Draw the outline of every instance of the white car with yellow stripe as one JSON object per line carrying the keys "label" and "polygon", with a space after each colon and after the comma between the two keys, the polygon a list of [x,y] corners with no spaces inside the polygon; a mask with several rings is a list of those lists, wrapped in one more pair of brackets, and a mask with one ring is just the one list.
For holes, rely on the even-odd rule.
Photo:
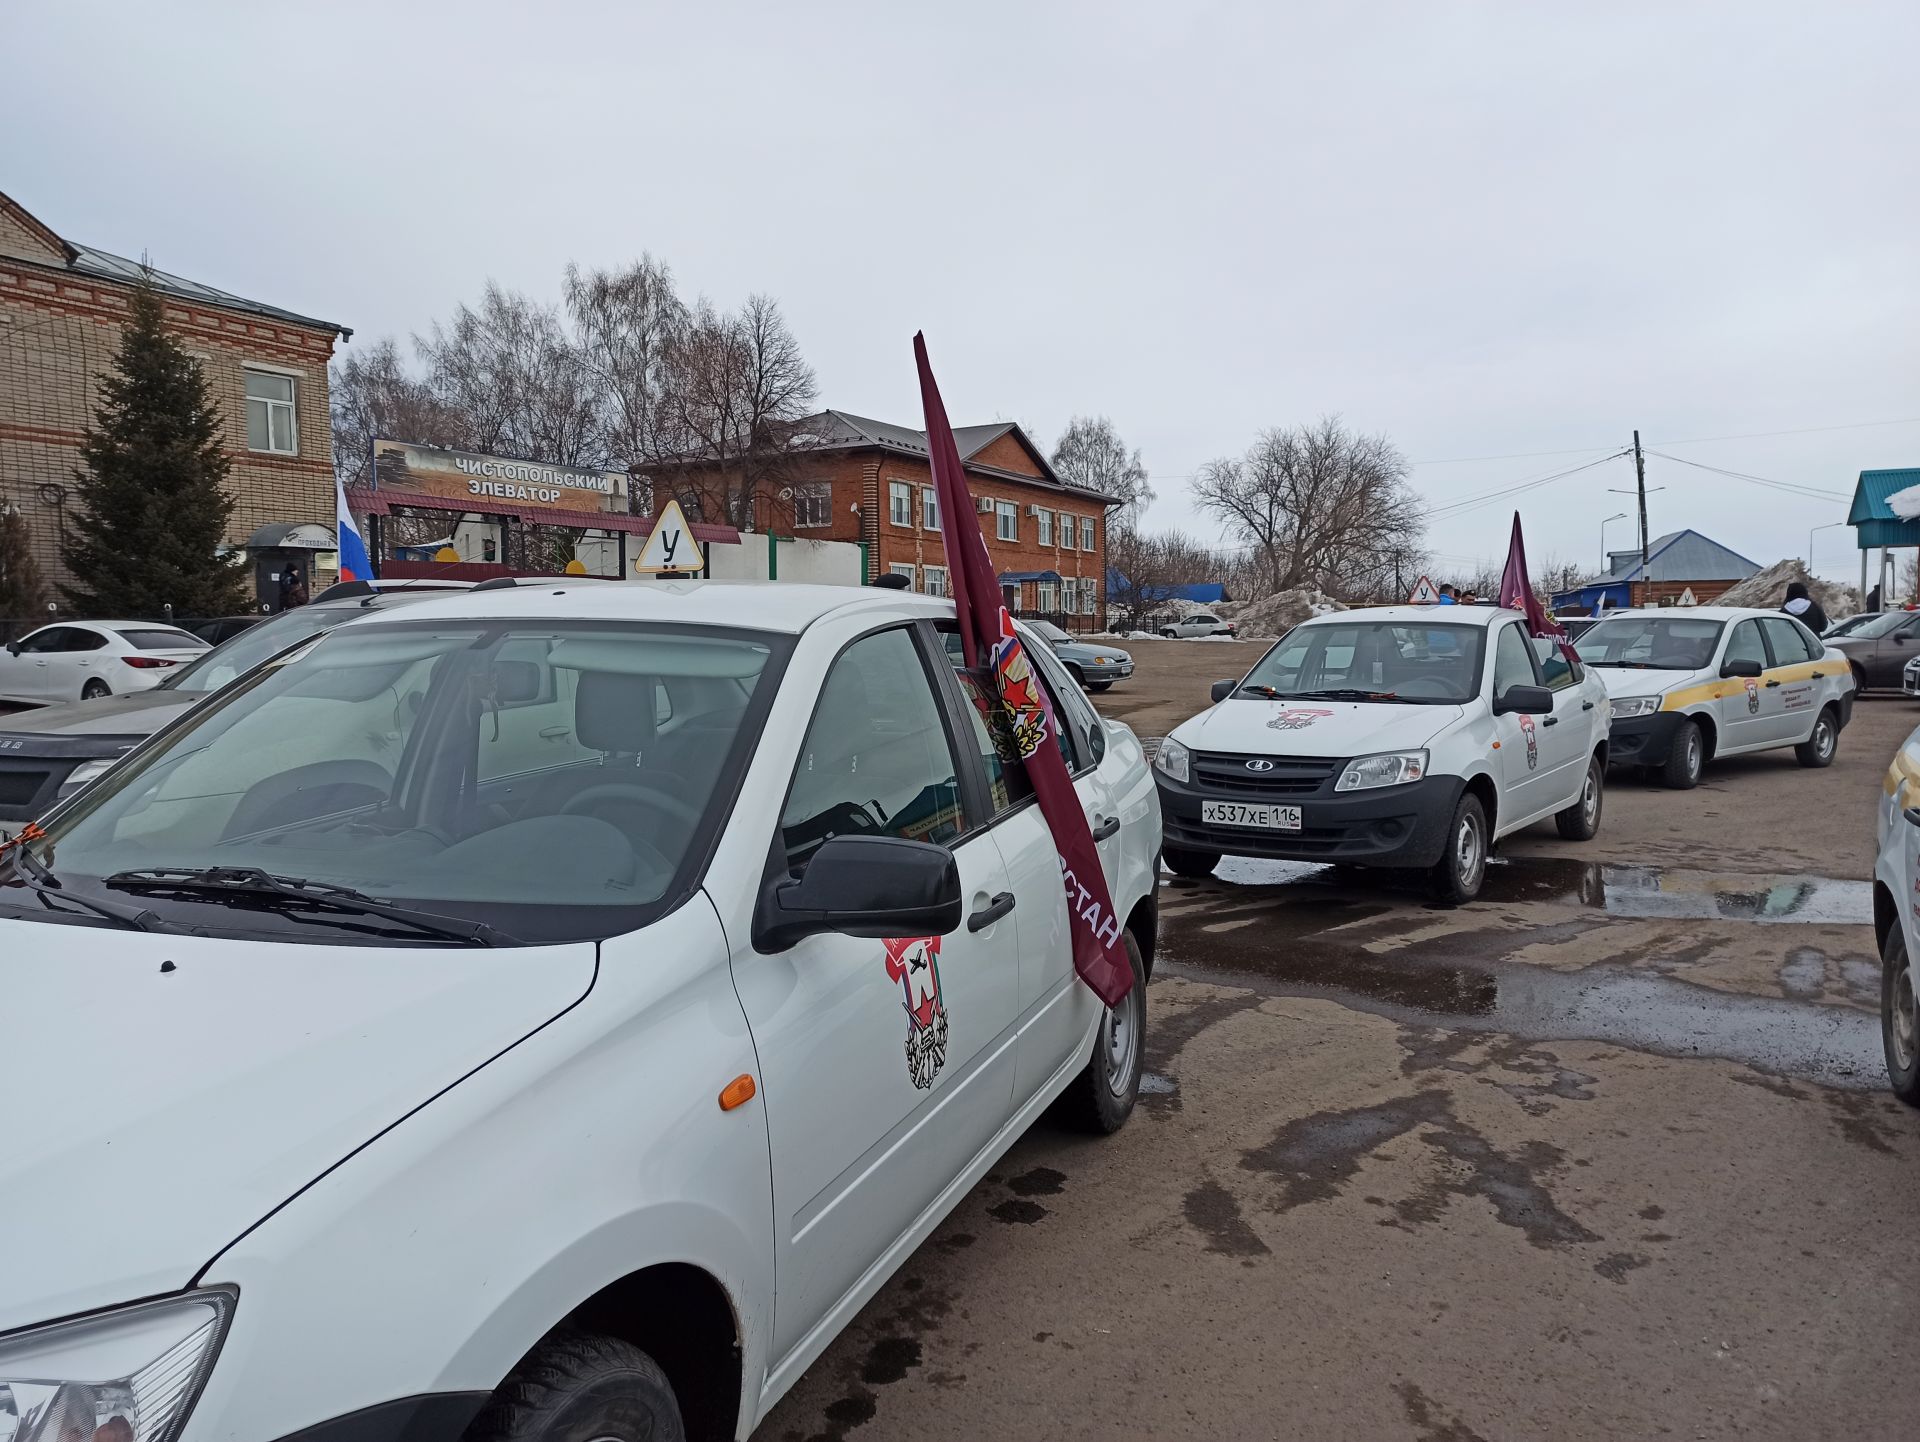
{"label": "white car with yellow stripe", "polygon": [[1920,730],[1914,731],[1895,754],[1885,776],[1878,814],[1873,910],[1876,935],[1883,964],[1881,1008],[1883,1046],[1890,1087],[1902,1101],[1920,1108],[1920,1011],[1912,959],[1920,950]]}
{"label": "white car with yellow stripe", "polygon": [[1840,732],[1849,721],[1856,688],[1847,659],[1792,617],[1777,611],[1722,607],[1639,609],[1610,615],[1587,630],[1576,643],[1582,659],[1604,679],[1611,703],[1611,763],[1657,767],[1666,785],[1683,790],[1697,785],[1706,762],[1718,757],[1792,746],[1802,766],[1825,767],[1834,760]]}

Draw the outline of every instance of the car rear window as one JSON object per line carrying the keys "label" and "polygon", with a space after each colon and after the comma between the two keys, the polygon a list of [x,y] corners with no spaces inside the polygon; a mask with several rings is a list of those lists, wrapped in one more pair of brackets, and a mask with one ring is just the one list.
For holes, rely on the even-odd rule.
{"label": "car rear window", "polygon": [[142,651],[189,649],[207,649],[208,642],[185,631],[166,628],[145,629],[121,629],[118,633],[127,643]]}

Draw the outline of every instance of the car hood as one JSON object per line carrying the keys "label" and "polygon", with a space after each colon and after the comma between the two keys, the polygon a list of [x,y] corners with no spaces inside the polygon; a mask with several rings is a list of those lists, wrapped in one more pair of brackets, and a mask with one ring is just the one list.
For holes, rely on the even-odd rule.
{"label": "car hood", "polygon": [[1707,670],[1688,671],[1595,666],[1589,669],[1601,678],[1609,697],[1626,696],[1658,695],[1677,688],[1717,678]]}
{"label": "car hood", "polygon": [[1288,701],[1236,697],[1223,701],[1174,729],[1173,737],[1191,749],[1235,753],[1257,753],[1344,758],[1377,752],[1421,747],[1465,712],[1463,706],[1341,702],[1328,700]]}
{"label": "car hood", "polygon": [[0,1141],[0,1235],[27,1242],[8,1249],[0,1295],[0,1331],[181,1288],[237,1236],[360,1146],[576,1002],[592,985],[597,950],[591,943],[511,949],[281,945],[0,919],[6,1034],[0,1049],[0,1095],[14,1099]]}
{"label": "car hood", "polygon": [[149,691],[52,706],[0,717],[0,737],[142,737],[149,735],[203,698],[202,693],[178,693],[162,690]]}
{"label": "car hood", "polygon": [[1054,647],[1055,653],[1061,660],[1085,664],[1092,663],[1101,657],[1117,661],[1131,660],[1130,654],[1118,646],[1100,645],[1089,643],[1057,643]]}

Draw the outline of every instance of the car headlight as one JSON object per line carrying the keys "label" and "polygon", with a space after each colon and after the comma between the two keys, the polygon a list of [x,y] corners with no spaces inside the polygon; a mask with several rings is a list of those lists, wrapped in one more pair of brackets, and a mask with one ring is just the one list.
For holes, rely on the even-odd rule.
{"label": "car headlight", "polygon": [[0,1341],[0,1434],[13,1442],[65,1442],[72,1437],[94,1442],[170,1442],[178,1436],[213,1364],[235,1298],[230,1291],[210,1290],[15,1334]]}
{"label": "car headlight", "polygon": [[1630,697],[1611,700],[1611,715],[1613,719],[1623,719],[1654,714],[1660,709],[1661,697]]}
{"label": "car headlight", "polygon": [[82,762],[71,771],[57,790],[57,799],[62,799],[107,771],[120,758],[101,758]]}
{"label": "car headlight", "polygon": [[1190,778],[1190,752],[1182,743],[1168,737],[1163,740],[1154,760],[1154,767],[1176,780],[1186,784]]}
{"label": "car headlight", "polygon": [[1357,758],[1348,764],[1336,783],[1336,793],[1382,787],[1418,781],[1426,774],[1430,754],[1424,750],[1384,753]]}

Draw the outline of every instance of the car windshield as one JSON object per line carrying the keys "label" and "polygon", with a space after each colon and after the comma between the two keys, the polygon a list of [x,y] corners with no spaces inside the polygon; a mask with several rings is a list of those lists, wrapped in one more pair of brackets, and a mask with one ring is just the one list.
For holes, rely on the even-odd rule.
{"label": "car windshield", "polygon": [[1631,616],[1602,620],[1582,634],[1574,645],[1583,662],[1591,666],[1678,670],[1698,670],[1710,664],[1725,623],[1717,620],[1660,616]]}
{"label": "car windshield", "polygon": [[1884,614],[1880,612],[1865,612],[1834,623],[1823,632],[1822,636],[1829,639],[1852,634],[1871,621]]}
{"label": "car windshield", "polygon": [[150,872],[201,874],[214,867],[348,889],[376,902],[478,921],[526,942],[610,935],[642,924],[675,894],[675,876],[726,812],[741,756],[748,755],[787,640],[755,632],[632,624],[398,620],[337,629],[208,699],[156,748],[133,756],[51,820],[31,859],[0,882],[0,905],[46,918],[45,893],[33,893],[26,878],[33,859],[57,872],[60,896],[151,907],[169,922],[252,933],[276,924],[298,937],[338,941],[382,922],[274,901],[234,908],[234,897],[156,890]]}
{"label": "car windshield", "polygon": [[[185,666],[162,683],[162,689],[189,694],[203,694],[218,690],[265,661],[305,639],[342,624],[371,614],[371,606],[329,604],[298,607],[243,630]],[[383,609],[415,600],[443,599],[447,593],[422,592],[411,595],[386,595],[370,603]]]}
{"label": "car windshield", "polygon": [[1067,632],[1053,623],[1043,620],[1035,620],[1027,623],[1029,628],[1049,643],[1070,642],[1072,638]]}
{"label": "car windshield", "polygon": [[1318,697],[1359,701],[1456,704],[1477,696],[1486,631],[1483,626],[1375,621],[1344,621],[1298,626],[1263,656],[1243,683],[1237,695],[1275,698]]}
{"label": "car windshield", "polygon": [[1859,639],[1877,639],[1893,632],[1915,619],[1916,613],[1901,611],[1893,611],[1874,615],[1844,634]]}

